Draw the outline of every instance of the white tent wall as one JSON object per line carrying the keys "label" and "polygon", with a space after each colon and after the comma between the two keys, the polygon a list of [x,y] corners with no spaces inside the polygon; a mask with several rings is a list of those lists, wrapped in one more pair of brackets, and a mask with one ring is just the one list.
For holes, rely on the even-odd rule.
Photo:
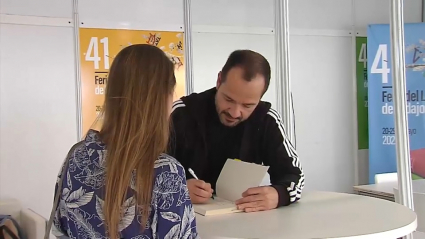
{"label": "white tent wall", "polygon": [[[0,198],[12,197],[21,200],[23,205],[29,207],[44,216],[48,217],[53,198],[55,181],[61,164],[70,146],[77,140],[76,121],[76,109],[73,43],[73,30],[71,26],[63,27],[3,24],[11,19],[2,15],[0,27]],[[0,0],[0,13],[56,17],[58,22],[71,18],[71,1],[8,1]],[[33,23],[40,19],[36,17],[22,17],[14,20]],[[46,23],[52,23],[54,19],[46,19]]]}
{"label": "white tent wall", "polygon": [[[0,198],[11,197],[20,199],[24,205],[47,217],[51,206],[55,179],[67,150],[77,140],[75,83],[72,23],[72,0],[0,0],[0,94]],[[353,109],[352,57],[350,32],[352,27],[352,0],[290,0],[290,49],[291,80],[295,111],[297,148],[306,176],[306,190],[323,190],[349,192],[354,184],[355,147],[352,127],[356,121]],[[224,1],[192,0],[194,90],[198,92],[214,86],[217,74],[232,50],[243,48],[253,49],[265,55],[275,70],[274,15],[274,0],[240,0]],[[183,26],[183,3],[177,0],[79,0],[80,21],[84,23],[82,27],[97,27],[166,30],[181,30]],[[387,0],[355,0],[355,27],[364,32],[368,23],[389,23],[389,5]],[[405,7],[405,22],[419,22],[421,18],[421,0],[407,0]],[[264,99],[276,104],[275,78]],[[365,169],[360,168],[361,173],[367,168],[367,160],[360,163]]]}

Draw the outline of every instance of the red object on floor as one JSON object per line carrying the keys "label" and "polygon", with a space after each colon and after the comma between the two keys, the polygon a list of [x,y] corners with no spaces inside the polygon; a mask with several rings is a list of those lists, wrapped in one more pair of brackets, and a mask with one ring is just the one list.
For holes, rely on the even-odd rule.
{"label": "red object on floor", "polygon": [[410,154],[411,160],[411,172],[421,177],[425,177],[425,148],[421,149],[415,150],[411,150]]}

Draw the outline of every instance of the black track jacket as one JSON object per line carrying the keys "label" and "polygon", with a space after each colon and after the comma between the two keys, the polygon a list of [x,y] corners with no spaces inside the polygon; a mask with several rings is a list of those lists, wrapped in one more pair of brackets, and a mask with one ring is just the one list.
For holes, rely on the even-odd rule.
{"label": "black track jacket", "polygon": [[[292,144],[287,137],[281,116],[275,110],[271,109],[271,103],[261,101],[248,119],[244,122],[244,127],[237,147],[239,159],[246,162],[250,162],[270,166],[268,172],[270,175],[271,186],[275,188],[279,195],[279,202],[278,206],[284,206],[294,202],[301,198],[302,190],[304,186],[304,174],[296,152]],[[173,128],[170,140],[171,149],[169,153],[177,159],[183,166],[187,172],[188,168],[192,168],[200,179],[206,178],[212,169],[208,167],[209,151],[211,147],[208,144],[207,133],[208,132],[207,126],[208,118],[215,109],[207,106],[214,100],[216,92],[215,88],[199,93],[194,93],[188,96],[183,97],[173,103],[173,111],[171,116]],[[190,174],[186,173],[187,180],[193,177]],[[209,182],[214,185],[217,182]]]}

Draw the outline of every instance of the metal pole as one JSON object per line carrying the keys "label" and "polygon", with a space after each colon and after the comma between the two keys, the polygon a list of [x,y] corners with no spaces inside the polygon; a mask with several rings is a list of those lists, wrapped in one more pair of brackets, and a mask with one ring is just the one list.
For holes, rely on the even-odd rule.
{"label": "metal pole", "polygon": [[81,76],[80,53],[79,30],[79,21],[78,4],[78,0],[73,0],[73,18],[74,40],[74,54],[75,64],[76,90],[76,107],[77,115],[77,141],[80,141],[82,138],[82,108],[81,85]]}
{"label": "metal pole", "polygon": [[185,70],[186,90],[186,94],[188,95],[194,92],[193,69],[193,63],[192,58],[193,60],[192,47],[192,33],[191,10],[191,0],[183,0],[184,14],[184,46]]}
{"label": "metal pole", "polygon": [[391,0],[390,11],[390,22],[391,44],[391,55],[394,102],[395,135],[396,139],[397,168],[398,176],[398,185],[400,197],[400,204],[401,204],[413,210],[412,183],[411,175],[410,154],[407,113],[406,104],[405,54],[404,49],[404,32],[403,9],[403,0]]}
{"label": "metal pole", "polygon": [[422,22],[425,22],[425,0],[422,0]]}
{"label": "metal pole", "polygon": [[281,30],[279,18],[280,14],[280,10],[279,8],[280,4],[280,0],[275,0],[275,46],[276,52],[275,50],[276,58],[275,78],[276,84],[276,109],[282,116],[284,112],[282,104],[283,102],[282,83],[281,64],[280,59],[281,49],[280,51],[281,45],[281,41],[280,34]]}
{"label": "metal pole", "polygon": [[352,53],[352,88],[353,86],[352,96],[353,122],[353,147],[354,169],[354,185],[359,185],[359,155],[358,150],[359,152],[358,141],[358,126],[357,103],[357,69],[356,71],[357,66],[356,43],[356,36],[357,36],[356,32],[355,19],[356,15],[355,8],[355,0],[351,0],[351,9],[352,7],[351,16],[352,25],[351,36],[351,41],[352,45],[351,49]]}
{"label": "metal pole", "polygon": [[280,74],[280,78],[277,78],[277,81],[281,83],[276,86],[282,89],[282,93],[278,98],[282,104],[279,109],[284,121],[285,126],[288,138],[292,143],[294,139],[294,135],[291,106],[291,99],[290,76],[289,53],[289,21],[288,0],[275,0],[276,8],[276,24],[277,22],[276,31],[276,35],[279,35],[274,39],[278,39],[277,46],[277,61]]}

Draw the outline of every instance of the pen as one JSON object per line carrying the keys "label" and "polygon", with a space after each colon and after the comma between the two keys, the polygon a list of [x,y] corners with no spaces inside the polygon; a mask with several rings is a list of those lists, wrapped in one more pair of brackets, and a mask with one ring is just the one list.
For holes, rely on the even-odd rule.
{"label": "pen", "polygon": [[[199,180],[199,179],[191,168],[188,169],[188,170],[191,175],[196,179]],[[214,199],[214,197],[212,194],[212,199]]]}

